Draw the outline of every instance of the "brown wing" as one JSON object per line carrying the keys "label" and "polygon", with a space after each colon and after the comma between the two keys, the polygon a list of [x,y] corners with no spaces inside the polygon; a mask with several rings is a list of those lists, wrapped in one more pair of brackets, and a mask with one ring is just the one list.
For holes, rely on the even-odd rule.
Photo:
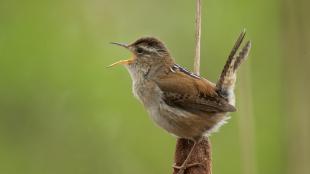
{"label": "brown wing", "polygon": [[236,110],[234,106],[230,105],[227,101],[218,95],[215,90],[215,85],[205,79],[197,77],[180,70],[176,70],[175,72],[170,72],[170,73],[160,77],[157,79],[155,81],[159,87],[163,92],[164,101],[170,106],[179,108],[198,115],[202,116],[209,113],[232,112]]}

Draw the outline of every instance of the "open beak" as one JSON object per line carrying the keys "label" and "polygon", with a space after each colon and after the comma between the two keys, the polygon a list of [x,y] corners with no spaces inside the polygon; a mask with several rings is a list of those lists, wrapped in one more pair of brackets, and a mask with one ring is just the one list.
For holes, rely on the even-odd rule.
{"label": "open beak", "polygon": [[109,68],[119,64],[127,65],[131,63],[133,60],[134,59],[129,59],[125,60],[121,60],[114,63],[106,67]]}
{"label": "open beak", "polygon": [[[125,60],[121,60],[114,63],[108,66],[107,67],[107,68],[112,67],[119,64],[126,65],[130,64],[134,60],[133,56],[132,58]],[[129,45],[128,44],[113,42],[110,43],[116,45],[123,47],[127,49],[129,49]]]}
{"label": "open beak", "polygon": [[128,44],[115,42],[111,42],[111,44],[117,45],[128,49],[129,45],[128,47]]}

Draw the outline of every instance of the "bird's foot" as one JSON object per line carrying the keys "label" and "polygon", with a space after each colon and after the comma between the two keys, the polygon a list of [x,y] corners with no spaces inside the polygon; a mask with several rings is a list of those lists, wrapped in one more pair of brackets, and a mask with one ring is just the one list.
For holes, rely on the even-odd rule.
{"label": "bird's foot", "polygon": [[180,166],[177,166],[175,163],[172,167],[175,169],[178,169],[179,170],[177,174],[184,174],[185,170],[192,167],[198,166],[205,167],[205,165],[201,163],[197,163],[199,162],[195,163],[189,164],[184,164]]}

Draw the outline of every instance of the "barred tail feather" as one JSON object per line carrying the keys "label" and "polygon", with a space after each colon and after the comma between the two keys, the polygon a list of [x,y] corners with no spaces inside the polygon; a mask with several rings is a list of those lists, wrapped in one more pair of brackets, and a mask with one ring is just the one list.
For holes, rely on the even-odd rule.
{"label": "barred tail feather", "polygon": [[251,43],[252,42],[248,41],[247,42],[240,52],[239,53],[234,64],[234,72],[236,72],[236,71],[244,60],[247,58],[251,48]]}
{"label": "barred tail feather", "polygon": [[225,65],[222,71],[219,81],[218,81],[216,86],[219,90],[222,87],[226,76],[230,73],[229,71],[231,70],[233,63],[234,65],[235,59],[235,55],[241,44],[245,36],[245,30],[242,32],[241,32],[236,42],[229,55]]}
{"label": "barred tail feather", "polygon": [[246,58],[247,57],[250,50],[251,45],[250,41],[247,42],[240,52],[236,55],[238,50],[240,47],[243,40],[245,36],[245,31],[246,30],[242,31],[237,40],[229,55],[225,65],[222,72],[219,80],[216,85],[219,94],[220,94],[225,97],[229,97],[229,93],[231,93],[234,87],[236,79],[236,72],[239,67],[241,64]]}

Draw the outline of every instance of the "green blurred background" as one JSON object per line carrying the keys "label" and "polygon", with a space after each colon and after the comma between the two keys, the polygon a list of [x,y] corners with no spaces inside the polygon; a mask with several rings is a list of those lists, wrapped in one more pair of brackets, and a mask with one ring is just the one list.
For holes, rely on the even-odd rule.
{"label": "green blurred background", "polygon": [[[178,63],[191,69],[193,63],[194,47],[194,21],[195,1],[163,0],[150,1],[140,0],[74,0],[0,0],[0,174],[146,174],[171,173],[175,142],[175,138],[158,128],[151,122],[142,106],[131,94],[131,80],[125,69],[120,66],[108,70],[104,66],[126,57],[130,54],[123,49],[107,44],[111,41],[130,42],[141,36],[150,35],[159,37],[167,44]],[[246,27],[248,32],[247,39],[252,40],[253,46],[249,59],[240,69],[237,87],[237,104],[238,112],[233,114],[228,124],[222,127],[220,132],[211,137],[213,152],[213,173],[218,174],[309,174],[310,154],[310,96],[308,91],[310,87],[310,40],[309,1],[303,0],[225,0],[221,1],[203,0],[202,62],[201,63],[202,75],[213,81],[217,80],[229,52],[240,31]]]}

